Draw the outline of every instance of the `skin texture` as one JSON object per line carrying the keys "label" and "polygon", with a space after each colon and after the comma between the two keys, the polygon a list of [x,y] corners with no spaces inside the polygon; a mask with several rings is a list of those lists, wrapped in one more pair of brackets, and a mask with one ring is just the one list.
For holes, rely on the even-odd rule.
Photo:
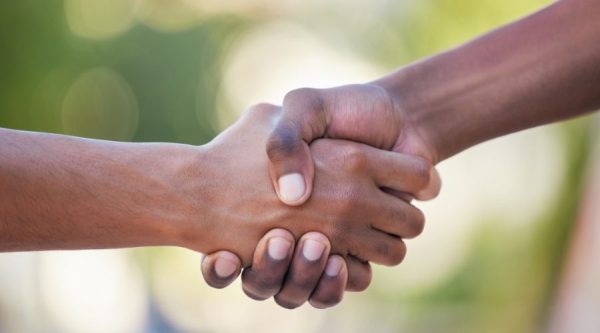
{"label": "skin texture", "polygon": [[[164,144],[135,144],[90,140],[59,135],[26,132],[0,129],[0,251],[18,251],[64,249],[107,248],[175,244],[181,240],[181,227],[185,222],[186,200],[183,193],[177,191],[177,184],[184,180],[182,171],[188,163],[192,163],[196,150],[189,146]],[[153,158],[152,156],[169,156],[169,158]]]}
{"label": "skin texture", "polygon": [[224,249],[231,249],[239,255],[243,265],[248,266],[252,261],[252,254],[259,239],[269,230],[276,227],[281,227],[289,231],[297,238],[306,232],[319,231],[328,236],[333,252],[345,257],[350,256],[386,265],[395,265],[402,261],[405,254],[405,247],[402,239],[415,237],[422,232],[424,220],[423,214],[413,206],[385,192],[381,188],[410,193],[417,192],[428,184],[431,165],[423,159],[379,150],[362,144],[339,140],[316,140],[310,148],[315,160],[316,175],[314,196],[301,207],[292,207],[282,204],[274,194],[266,168],[268,161],[264,148],[267,138],[280,114],[280,108],[264,104],[254,107],[244,114],[239,121],[205,146],[201,173],[189,178],[203,182],[201,188],[194,197],[195,182],[191,181],[179,190],[190,194],[190,199],[202,206],[194,216],[203,216],[206,221],[219,221],[206,228],[197,223],[188,231],[192,238],[187,247],[194,249],[197,234],[203,234],[207,242],[196,250],[206,253]]}
{"label": "skin texture", "polygon": [[[310,143],[319,138],[325,137],[351,140],[400,153],[420,156],[434,165],[466,149],[484,141],[521,130],[577,116],[600,108],[600,2],[593,0],[561,0],[530,16],[493,31],[456,48],[406,66],[382,78],[367,84],[350,85],[327,89],[301,88],[288,93],[283,102],[283,115],[269,138],[266,148],[270,161],[269,168],[272,184],[279,195],[279,176],[298,172],[305,178],[306,193],[297,201],[286,203],[299,206],[310,198],[313,190],[314,162],[309,147]],[[434,197],[439,189],[439,179],[432,168],[431,185],[413,196],[426,200]],[[249,286],[255,281],[244,281],[244,288],[258,288],[260,284]],[[342,297],[336,294],[328,304],[333,304]],[[269,284],[269,289],[276,290],[281,286]],[[255,257],[267,255],[257,250]],[[203,272],[211,271],[213,267],[204,267]],[[205,274],[205,279],[211,283],[211,277]]]}
{"label": "skin texture", "polygon": [[[292,269],[301,273],[290,275],[294,282],[280,294],[307,300],[311,294],[294,285],[303,285],[326,294],[346,289],[350,269],[358,276],[371,276],[367,261],[396,266],[404,258],[406,249],[403,239],[417,236],[423,229],[424,215],[413,206],[383,191],[382,187],[409,193],[418,191],[427,184],[431,165],[422,158],[382,151],[362,144],[339,140],[317,140],[311,147],[317,169],[313,197],[302,207],[290,207],[279,201],[272,188],[267,170],[268,159],[264,149],[268,136],[281,113],[281,108],[265,104],[252,107],[232,126],[207,145],[200,147],[175,144],[155,144],[123,143],[0,129],[0,251],[15,251],[127,247],[157,245],[175,245],[206,253],[228,248],[238,255],[225,258],[235,265],[261,267],[261,261],[252,258],[255,247],[274,242],[258,243],[262,236],[275,226],[287,229],[278,236],[277,242],[289,244],[278,261],[294,257]],[[328,263],[338,266],[331,278],[313,284]],[[246,292],[256,298],[262,297],[260,292],[247,287]],[[253,281],[253,269],[244,272],[245,280]],[[283,296],[279,301],[287,307],[295,306]],[[219,265],[216,269],[222,273],[233,266]],[[315,263],[320,265],[317,270],[305,269]],[[353,282],[357,289],[366,282]],[[299,239],[299,248],[293,247],[295,239]]]}

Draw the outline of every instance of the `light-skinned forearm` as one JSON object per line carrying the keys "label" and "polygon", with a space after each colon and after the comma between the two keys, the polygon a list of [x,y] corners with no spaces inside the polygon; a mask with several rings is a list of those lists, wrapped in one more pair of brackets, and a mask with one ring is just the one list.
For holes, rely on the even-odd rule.
{"label": "light-skinned forearm", "polygon": [[407,118],[418,130],[423,139],[432,149],[432,160],[438,162],[480,142],[520,130],[576,116],[600,108],[600,2],[593,0],[562,0],[528,17],[494,31],[460,47],[407,66],[376,82],[387,89],[407,113]]}
{"label": "light-skinned forearm", "polygon": [[[195,147],[173,144],[157,144],[125,143],[85,139],[67,136],[0,129],[0,251],[129,247],[152,245],[182,245],[183,231],[188,223],[192,205],[176,187],[186,179],[185,168],[195,156]],[[197,216],[197,222],[201,222],[201,216]]]}

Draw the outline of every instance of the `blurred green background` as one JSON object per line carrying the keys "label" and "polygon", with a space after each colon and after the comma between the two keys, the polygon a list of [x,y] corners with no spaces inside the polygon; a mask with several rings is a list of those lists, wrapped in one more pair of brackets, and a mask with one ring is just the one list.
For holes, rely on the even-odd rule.
{"label": "blurred green background", "polygon": [[[245,298],[238,283],[224,290],[212,290],[201,280],[198,254],[175,248],[153,248],[129,250],[0,254],[0,332],[521,332],[545,331],[578,204],[590,143],[590,117],[519,134],[477,147],[440,165],[444,186],[440,199],[421,205],[429,219],[423,237],[408,242],[409,253],[405,263],[395,268],[375,268],[373,285],[366,293],[346,295],[344,303],[332,310],[318,311],[306,306],[294,311],[281,310],[270,301],[260,303]],[[285,91],[302,86],[322,87],[371,80],[409,62],[459,44],[493,28],[526,15],[550,2],[537,0],[506,1],[474,0],[334,1],[215,0],[19,0],[0,3],[0,126],[125,141],[164,141],[204,144],[229,124],[248,106],[261,101],[280,103]]]}

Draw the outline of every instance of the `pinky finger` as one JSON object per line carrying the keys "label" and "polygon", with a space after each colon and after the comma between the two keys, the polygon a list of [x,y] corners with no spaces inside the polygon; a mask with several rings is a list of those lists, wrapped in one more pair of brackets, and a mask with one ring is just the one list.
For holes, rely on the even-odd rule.
{"label": "pinky finger", "polygon": [[223,288],[231,284],[239,275],[241,271],[241,262],[238,256],[228,251],[219,251],[205,256],[202,258],[201,267],[202,274],[205,280],[211,287],[218,288]]}
{"label": "pinky finger", "polygon": [[371,282],[372,278],[372,272],[371,267],[369,262],[360,259],[354,256],[350,255],[346,257],[346,261],[348,268],[348,282],[346,287],[346,291],[357,292],[361,292],[367,289]]}

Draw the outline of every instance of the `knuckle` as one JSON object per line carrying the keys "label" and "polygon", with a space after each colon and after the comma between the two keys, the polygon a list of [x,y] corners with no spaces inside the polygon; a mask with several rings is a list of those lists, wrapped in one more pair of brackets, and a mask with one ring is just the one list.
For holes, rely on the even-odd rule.
{"label": "knuckle", "polygon": [[425,221],[426,219],[424,213],[420,210],[413,206],[409,206],[397,210],[390,215],[392,223],[394,223],[395,227],[394,234],[403,238],[413,238],[419,236],[423,232],[425,225]]}
{"label": "knuckle", "polygon": [[369,201],[369,198],[366,198],[363,187],[359,184],[354,182],[341,190],[343,191],[337,204],[335,222],[333,226],[335,228],[334,233],[337,232],[336,236],[339,237],[344,236],[352,232],[358,231],[367,225],[361,221],[361,216],[365,216],[368,213],[375,213],[372,206]]}
{"label": "knuckle", "polygon": [[288,282],[296,289],[306,292],[312,291],[312,290],[318,282],[319,276],[315,275],[310,272],[303,273],[295,272],[290,278]]}
{"label": "knuckle", "polygon": [[367,161],[366,157],[362,149],[357,145],[348,145],[342,150],[343,158],[343,164],[348,171],[356,173],[357,172],[361,172],[366,169]]}
{"label": "knuckle", "polygon": [[277,109],[278,109],[275,105],[267,103],[259,103],[253,105],[247,109],[246,114],[251,117],[260,117],[271,116],[277,113]]}
{"label": "knuckle", "polygon": [[339,207],[339,221],[337,222],[343,223],[341,222],[346,221],[353,216],[356,209],[361,202],[359,197],[356,192],[359,190],[353,185],[347,187],[345,192],[340,200]]}
{"label": "knuckle", "polygon": [[273,293],[277,291],[281,288],[281,280],[275,276],[268,274],[264,274],[266,275],[261,275],[256,277],[253,281],[248,283],[248,286],[251,286],[252,289],[261,293],[262,294],[268,294]]}
{"label": "knuckle", "polygon": [[253,294],[263,298],[267,298],[273,295],[278,292],[281,288],[281,280],[275,275],[268,275],[258,273],[260,274],[252,274],[252,276],[243,276],[243,286],[244,290],[251,292]]}
{"label": "knuckle", "polygon": [[297,152],[300,148],[299,144],[301,139],[298,135],[296,130],[290,126],[287,126],[283,124],[278,124],[278,126],[274,129],[267,142],[266,147],[266,153],[270,160],[275,161],[281,160]]}
{"label": "knuckle", "polygon": [[289,91],[284,97],[284,101],[283,102],[284,106],[290,103],[294,103],[298,102],[305,103],[308,101],[311,101],[315,99],[320,99],[319,90],[314,88],[303,87]]}
{"label": "knuckle", "polygon": [[287,116],[300,122],[305,128],[314,134],[322,134],[325,128],[326,120],[324,116],[324,102],[322,90],[313,88],[299,88],[289,92],[284,96],[283,105],[283,111]]}
{"label": "knuckle", "polygon": [[348,237],[352,232],[350,225],[346,217],[348,213],[348,208],[344,208],[339,211],[339,215],[335,221],[326,225],[325,229],[326,233],[329,237],[332,247],[337,249],[339,251],[347,246],[348,242]]}

